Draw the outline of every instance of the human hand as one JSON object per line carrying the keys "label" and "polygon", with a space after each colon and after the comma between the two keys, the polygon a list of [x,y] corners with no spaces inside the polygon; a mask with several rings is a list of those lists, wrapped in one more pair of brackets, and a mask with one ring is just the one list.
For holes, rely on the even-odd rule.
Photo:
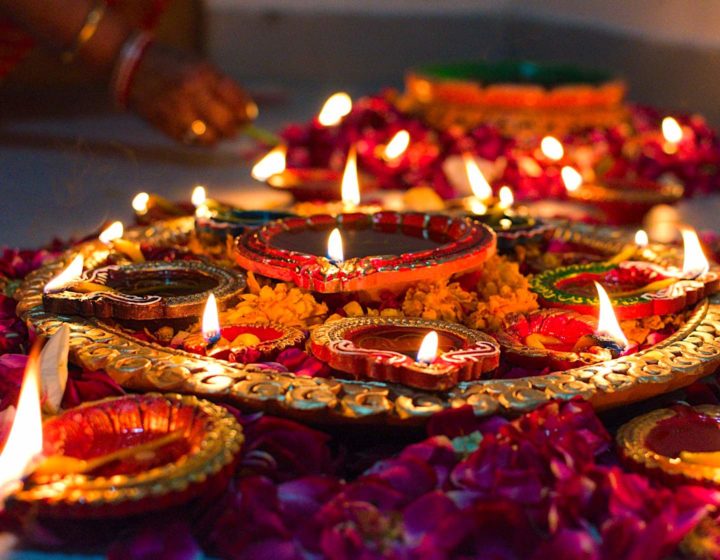
{"label": "human hand", "polygon": [[157,44],[152,44],[145,53],[133,77],[129,93],[129,107],[159,129],[175,139],[185,143],[211,146],[220,140],[234,136],[242,126],[252,121],[257,115],[257,107],[250,97],[234,82],[209,63],[186,54]]}

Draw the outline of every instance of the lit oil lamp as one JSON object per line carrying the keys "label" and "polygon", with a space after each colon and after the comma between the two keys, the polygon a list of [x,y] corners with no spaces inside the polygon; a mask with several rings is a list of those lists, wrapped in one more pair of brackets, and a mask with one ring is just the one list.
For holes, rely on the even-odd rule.
{"label": "lit oil lamp", "polygon": [[49,312],[67,315],[76,315],[129,320],[184,319],[201,314],[209,293],[213,291],[220,303],[225,306],[234,302],[245,287],[245,277],[240,273],[211,265],[202,261],[179,260],[170,262],[156,261],[119,266],[107,266],[82,274],[82,257],[76,257],[68,267],[45,285],[43,297],[44,308]]}
{"label": "lit oil lamp", "polygon": [[618,317],[625,319],[675,313],[698,302],[702,298],[720,290],[720,279],[717,270],[711,270],[694,231],[686,229],[683,233],[685,246],[683,268],[665,267],[642,261],[625,261],[617,263],[596,263],[569,266],[547,271],[534,277],[531,281],[531,287],[538,295],[541,302],[547,306],[571,309],[589,315],[598,304],[593,287],[595,282],[599,282],[609,290]]}
{"label": "lit oil lamp", "polygon": [[183,343],[183,347],[186,351],[232,362],[250,363],[257,361],[271,361],[283,350],[299,346],[305,341],[305,335],[301,330],[274,322],[232,324],[221,328],[215,295],[211,294],[208,298],[203,315],[201,333],[188,337]]}
{"label": "lit oil lamp", "polygon": [[138,224],[148,224],[157,220],[174,218],[185,216],[192,215],[195,209],[191,202],[174,202],[156,194],[151,194],[144,192],[139,192],[133,199],[131,204],[135,214],[135,219]]}
{"label": "lit oil lamp", "polygon": [[678,147],[684,136],[682,128],[676,119],[668,116],[663,119],[661,125],[662,136],[664,140],[663,147],[663,151],[667,154],[674,154],[678,151]]}
{"label": "lit oil lamp", "polygon": [[[234,254],[236,262],[243,268],[268,277],[294,283],[301,288],[324,293],[354,292],[381,289],[397,289],[420,280],[441,278],[476,269],[495,252],[495,236],[485,225],[462,218],[418,213],[402,213],[385,211],[372,214],[317,215],[306,218],[290,218],[269,223],[236,239]],[[342,237],[344,253],[341,263],[335,255],[328,258],[327,240],[334,228]]]}
{"label": "lit oil lamp", "polygon": [[116,251],[126,256],[134,263],[144,262],[145,258],[143,254],[139,243],[128,240],[123,238],[124,233],[124,229],[123,225],[120,221],[116,221],[106,228],[99,236],[99,240],[106,245],[113,247]]}
{"label": "lit oil lamp", "polygon": [[609,263],[619,263],[640,258],[645,254],[645,250],[650,242],[647,234],[644,230],[640,229],[635,234],[633,243],[626,244],[621,251],[607,261]]}
{"label": "lit oil lamp", "polygon": [[406,130],[402,129],[395,133],[391,139],[386,145],[382,151],[382,158],[387,163],[392,165],[400,159],[407,150],[410,144],[410,133]]}
{"label": "lit oil lamp", "polygon": [[500,351],[497,344],[489,335],[452,323],[414,319],[396,319],[377,317],[344,318],[328,323],[314,330],[311,339],[311,347],[313,354],[333,368],[361,379],[398,383],[427,390],[447,390],[460,382],[479,379],[483,374],[498,368]]}

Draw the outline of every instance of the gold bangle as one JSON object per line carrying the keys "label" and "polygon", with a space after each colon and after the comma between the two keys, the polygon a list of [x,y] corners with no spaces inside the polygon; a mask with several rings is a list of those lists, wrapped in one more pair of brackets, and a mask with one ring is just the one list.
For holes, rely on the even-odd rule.
{"label": "gold bangle", "polygon": [[85,21],[76,38],[72,47],[61,54],[61,58],[64,63],[69,63],[73,61],[80,51],[83,46],[94,36],[104,15],[106,9],[106,5],[104,1],[100,0],[91,8],[86,17]]}

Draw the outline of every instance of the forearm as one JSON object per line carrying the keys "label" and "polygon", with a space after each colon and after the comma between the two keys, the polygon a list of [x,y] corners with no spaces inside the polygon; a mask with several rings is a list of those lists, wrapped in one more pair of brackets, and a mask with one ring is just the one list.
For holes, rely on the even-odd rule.
{"label": "forearm", "polygon": [[[59,51],[72,49],[88,15],[95,5],[94,0],[0,0],[0,10],[8,15],[38,40],[49,47]],[[77,54],[80,59],[97,70],[109,75],[122,45],[132,32],[132,28],[118,12],[108,7],[100,20],[95,32],[89,40],[81,46]]]}

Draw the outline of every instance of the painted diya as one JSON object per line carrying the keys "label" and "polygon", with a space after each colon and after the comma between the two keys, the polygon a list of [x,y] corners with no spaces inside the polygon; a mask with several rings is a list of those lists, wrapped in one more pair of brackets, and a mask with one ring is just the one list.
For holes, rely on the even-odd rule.
{"label": "painted diya", "polygon": [[527,313],[518,313],[507,317],[501,331],[495,335],[502,349],[503,356],[508,362],[524,367],[542,370],[547,367],[552,371],[562,371],[573,368],[607,361],[618,357],[623,350],[613,339],[595,334],[597,323],[596,318],[569,311],[554,309],[545,309]]}
{"label": "painted diya", "polygon": [[720,280],[716,272],[710,271],[695,279],[684,279],[678,276],[678,272],[647,262],[626,261],[618,264],[596,263],[569,266],[546,271],[531,279],[531,289],[538,294],[540,302],[545,306],[571,309],[583,314],[595,315],[599,304],[594,282],[600,283],[607,291],[612,301],[616,315],[620,320],[675,313],[720,290]]}
{"label": "painted diya", "polygon": [[[352,292],[379,289],[398,289],[412,282],[446,277],[476,269],[495,252],[496,240],[494,233],[486,226],[468,219],[420,213],[403,213],[386,211],[368,215],[362,213],[312,216],[307,218],[291,218],[273,222],[237,238],[235,248],[235,260],[243,268],[268,277],[293,283],[301,288],[324,293]],[[338,229],[341,240],[340,255],[328,257],[330,233]]]}
{"label": "painted diya", "polygon": [[[350,374],[359,379],[398,383],[426,390],[448,390],[463,381],[478,380],[484,373],[497,369],[499,362],[500,351],[496,342],[488,335],[453,323],[406,318],[363,317],[342,319],[328,323],[314,330],[311,339],[311,349],[314,355],[335,369]],[[424,338],[430,331],[436,331],[438,339],[437,349],[429,359],[420,360],[418,353]]]}
{"label": "painted diya", "polygon": [[672,408],[659,409],[634,419],[621,427],[617,435],[617,442],[624,459],[633,465],[651,474],[672,482],[720,486],[720,405],[705,405],[694,407],[679,405]]}
{"label": "painted diya", "polygon": [[505,211],[498,213],[490,212],[483,215],[468,215],[468,217],[479,221],[490,227],[496,233],[498,253],[503,254],[511,253],[516,245],[539,246],[549,241],[555,230],[555,226],[526,214]]}
{"label": "painted diya", "polygon": [[282,351],[286,349],[300,346],[305,340],[305,334],[299,329],[276,323],[261,323],[234,324],[222,327],[219,340],[213,344],[209,344],[201,333],[194,334],[186,339],[183,344],[184,349],[195,354],[204,355],[233,362],[249,363],[259,361],[271,361]]}
{"label": "painted diya", "polygon": [[616,179],[597,184],[583,184],[578,188],[567,193],[570,199],[595,206],[601,210],[607,218],[606,223],[613,225],[619,225],[640,223],[649,210],[654,206],[661,204],[673,204],[679,201],[682,197],[684,190],[683,186],[677,183],[663,184],[647,180]]}
{"label": "painted diya", "polygon": [[115,517],[144,513],[182,504],[199,497],[207,498],[223,491],[232,474],[243,439],[241,427],[230,413],[220,406],[190,396],[150,394],[132,395],[87,403],[46,421],[43,426],[44,460],[13,499],[38,506],[41,517],[90,518]]}
{"label": "painted diya", "polygon": [[226,208],[218,211],[210,211],[207,216],[195,216],[195,234],[204,245],[213,246],[225,244],[228,236],[234,237],[241,234],[247,230],[259,227],[271,221],[291,217],[293,213],[267,210],[254,210],[250,211]]}
{"label": "painted diya", "polygon": [[64,315],[76,315],[123,320],[152,320],[170,318],[184,318],[201,315],[208,296],[212,291],[221,307],[233,302],[245,288],[245,278],[242,273],[214,266],[203,261],[188,261],[155,261],[119,266],[107,266],[84,274],[75,282],[70,283],[58,291],[46,291],[43,295],[43,304],[46,311]]}

